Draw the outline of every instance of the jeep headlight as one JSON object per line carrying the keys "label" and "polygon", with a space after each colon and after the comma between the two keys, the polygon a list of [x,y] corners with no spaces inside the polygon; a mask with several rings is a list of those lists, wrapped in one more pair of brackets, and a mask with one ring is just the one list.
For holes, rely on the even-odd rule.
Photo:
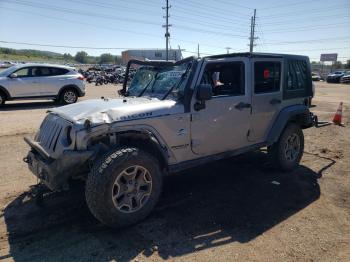
{"label": "jeep headlight", "polygon": [[66,127],[64,132],[65,132],[62,138],[64,146],[70,146],[72,144],[74,137],[74,131],[72,126],[68,126]]}

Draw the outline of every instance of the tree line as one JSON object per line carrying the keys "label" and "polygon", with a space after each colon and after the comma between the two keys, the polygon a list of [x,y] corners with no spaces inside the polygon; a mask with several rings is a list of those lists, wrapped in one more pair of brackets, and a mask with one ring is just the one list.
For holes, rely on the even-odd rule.
{"label": "tree line", "polygon": [[0,47],[0,58],[3,59],[16,60],[21,61],[22,59],[29,60],[37,61],[44,60],[53,60],[60,61],[68,63],[76,62],[80,63],[97,64],[108,64],[110,63],[121,64],[122,60],[121,61],[121,56],[108,53],[101,54],[100,56],[89,56],[87,52],[83,51],[79,51],[73,56],[68,53],[64,53],[64,54],[47,51],[36,50],[26,49],[21,50],[9,48],[4,48]]}
{"label": "tree line", "polygon": [[[122,62],[121,56],[115,55],[113,55],[109,53],[104,53],[97,57],[95,56],[89,56],[87,52],[83,51],[78,51],[74,57],[74,60],[80,63],[97,64],[109,64],[113,63],[117,64],[121,64]],[[68,57],[72,55],[69,54],[66,54],[65,52],[64,56]]]}

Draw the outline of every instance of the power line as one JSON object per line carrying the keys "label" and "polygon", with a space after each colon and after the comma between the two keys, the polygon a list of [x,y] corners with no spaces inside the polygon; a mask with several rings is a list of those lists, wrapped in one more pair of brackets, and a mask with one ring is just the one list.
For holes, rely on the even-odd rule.
{"label": "power line", "polygon": [[301,4],[305,4],[310,2],[314,2],[318,0],[310,0],[308,1],[302,1],[288,4],[284,4],[276,5],[268,7],[259,8],[259,10],[273,9],[283,7],[287,7]]}
{"label": "power line", "polygon": [[[27,15],[32,15],[37,17],[38,16],[53,20],[57,20],[63,22],[69,22],[67,23],[86,25],[98,28],[114,31],[119,31],[135,35],[143,35],[145,36],[159,39],[159,35],[151,34],[150,33],[138,32],[130,30],[125,30],[118,28],[111,27],[94,24],[84,22],[80,21],[61,18],[53,16],[47,16],[39,13],[27,11],[17,9],[13,9],[6,7],[1,8],[3,9],[10,10],[10,11],[18,13],[23,13]],[[171,38],[173,39],[182,42],[196,44],[198,43],[194,41],[190,41],[186,39],[176,38]],[[220,49],[222,49],[225,47],[211,44],[201,43],[202,46],[212,47]]]}
{"label": "power line", "polygon": [[204,11],[203,10],[212,14],[214,9],[216,13],[217,12],[220,12],[220,15],[225,15],[225,13],[227,13],[226,15],[232,16],[233,14],[236,18],[236,16],[243,18],[245,18],[249,15],[238,12],[232,10],[232,3],[229,9],[227,7],[226,9],[218,7],[217,5],[215,6],[208,5],[202,2],[199,2],[199,3],[192,0],[191,2],[184,0],[176,0],[178,1],[182,1],[185,3],[181,5],[191,6],[195,8],[197,13],[198,7],[200,11]]}
{"label": "power line", "polygon": [[282,29],[266,30],[265,31],[265,32],[272,33],[279,33],[289,32],[308,31],[313,31],[319,29],[329,28],[338,27],[342,25],[348,27],[348,25],[344,23],[333,23],[335,24],[330,23],[332,24],[322,25],[313,25],[311,28],[310,26],[306,27],[287,27]]}
{"label": "power line", "polygon": [[[11,3],[23,5],[27,5],[36,7],[44,9],[52,10],[60,12],[69,13],[86,16],[90,16],[88,17],[94,16],[99,17],[105,19],[109,19],[121,21],[126,21],[134,23],[148,24],[150,25],[159,26],[159,24],[155,22],[151,22],[143,20],[133,19],[127,19],[119,17],[107,15],[97,14],[99,13],[84,12],[72,9],[63,8],[55,6],[49,5],[43,5],[39,6],[29,2],[16,0],[13,0]],[[237,37],[246,38],[246,36],[240,35],[229,34],[226,32],[213,31],[200,29],[199,28],[184,26],[180,25],[176,27],[191,32],[195,31],[208,34],[216,34],[225,35],[228,37]]]}
{"label": "power line", "polygon": [[350,39],[350,37],[348,36],[344,37],[339,37],[325,38],[313,39],[297,41],[289,41],[277,42],[279,41],[273,42],[268,43],[266,44],[275,45],[290,44],[307,43],[312,43],[314,44],[318,42],[324,41],[328,41],[330,40],[335,41],[339,40]]}
{"label": "power line", "polygon": [[134,50],[138,50],[141,48],[137,48],[119,47],[98,47],[82,46],[78,46],[62,45],[44,44],[34,43],[22,42],[6,41],[0,40],[0,43],[11,44],[16,44],[32,46],[50,47],[63,48],[82,49],[102,50],[127,50],[125,49]]}
{"label": "power line", "polygon": [[294,18],[294,16],[305,15],[310,16],[311,13],[312,15],[316,13],[329,12],[330,9],[335,10],[340,9],[344,9],[345,6],[333,5],[334,6],[329,6],[324,9],[310,9],[298,11],[289,12],[283,13],[279,13],[278,15],[270,16],[272,15],[262,16],[260,17],[269,20],[282,17],[293,15]]}
{"label": "power line", "polygon": [[[227,23],[241,24],[241,25],[245,24],[241,19],[237,19],[227,18],[219,16],[215,16],[215,21],[219,21]],[[204,13],[197,10],[196,9],[195,16],[197,17],[201,17],[203,18],[212,20],[213,18],[213,13]],[[173,8],[183,14],[187,14],[186,13],[192,16],[194,15],[194,12],[182,7],[183,6],[178,6],[174,5]]]}
{"label": "power line", "polygon": [[[304,19],[300,20],[295,19],[289,20],[280,20],[272,22],[264,23],[262,24],[267,25],[274,25],[275,27],[276,23],[284,24],[282,23],[301,23],[305,24],[306,21],[311,21],[311,23],[314,23],[314,20],[320,18],[318,19],[323,19],[331,16],[332,20],[342,18],[346,18],[347,20],[350,16],[346,16],[349,14],[347,13],[343,13],[345,14],[336,14],[330,15],[324,16],[326,15],[317,16],[313,16],[311,15]],[[312,26],[311,24],[310,26]]]}

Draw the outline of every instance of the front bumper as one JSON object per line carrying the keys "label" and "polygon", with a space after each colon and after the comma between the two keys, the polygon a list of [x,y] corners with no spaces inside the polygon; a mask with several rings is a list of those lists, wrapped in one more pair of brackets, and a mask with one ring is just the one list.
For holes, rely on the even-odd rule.
{"label": "front bumper", "polygon": [[68,179],[78,174],[83,173],[88,171],[88,167],[87,162],[93,155],[95,151],[76,151],[70,150],[64,151],[62,155],[58,159],[53,159],[45,149],[41,148],[39,150],[37,143],[29,138],[25,138],[25,142],[32,148],[28,153],[27,157],[23,159],[28,165],[28,167],[33,174],[43,182],[47,186],[52,190],[56,190],[59,189],[67,183]]}

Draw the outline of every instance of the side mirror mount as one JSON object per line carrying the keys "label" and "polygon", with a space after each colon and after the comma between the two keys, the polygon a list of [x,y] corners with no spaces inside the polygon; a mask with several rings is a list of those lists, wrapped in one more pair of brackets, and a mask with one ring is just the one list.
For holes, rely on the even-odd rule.
{"label": "side mirror mount", "polygon": [[196,95],[198,102],[195,103],[194,108],[197,111],[201,110],[205,108],[205,102],[206,100],[210,100],[212,97],[212,86],[209,84],[200,84],[197,89],[197,95]]}
{"label": "side mirror mount", "polygon": [[212,98],[212,86],[209,84],[200,84],[198,87],[197,95],[197,99],[200,101],[204,101],[209,100]]}
{"label": "side mirror mount", "polygon": [[18,77],[16,73],[12,73],[10,76],[10,78],[17,78]]}

